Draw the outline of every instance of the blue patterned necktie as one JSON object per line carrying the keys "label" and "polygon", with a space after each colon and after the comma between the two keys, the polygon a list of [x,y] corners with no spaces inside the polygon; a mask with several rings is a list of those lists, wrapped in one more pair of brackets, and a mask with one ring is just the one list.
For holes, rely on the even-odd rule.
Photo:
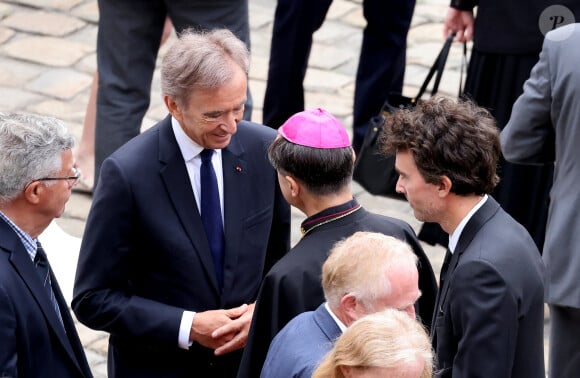
{"label": "blue patterned necktie", "polygon": [[37,242],[37,251],[34,259],[34,263],[37,271],[41,279],[43,285],[49,296],[52,305],[60,321],[61,325],[65,326],[64,325],[61,314],[59,306],[52,288],[50,271],[48,262],[46,254],[40,243],[41,242]]}
{"label": "blue patterned necktie", "polygon": [[200,154],[202,161],[200,172],[201,194],[201,217],[212,255],[213,260],[219,287],[223,289],[223,277],[224,251],[225,243],[220,204],[220,199],[216,175],[211,160],[214,150],[210,149],[204,149]]}

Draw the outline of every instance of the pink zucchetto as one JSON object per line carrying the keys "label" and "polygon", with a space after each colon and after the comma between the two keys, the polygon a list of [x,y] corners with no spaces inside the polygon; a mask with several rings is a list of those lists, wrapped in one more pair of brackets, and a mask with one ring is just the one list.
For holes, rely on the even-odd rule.
{"label": "pink zucchetto", "polygon": [[322,149],[343,148],[351,146],[350,139],[342,123],[327,111],[318,107],[317,109],[307,110],[297,113],[292,116],[278,129],[278,133],[287,140],[293,143],[304,146]]}

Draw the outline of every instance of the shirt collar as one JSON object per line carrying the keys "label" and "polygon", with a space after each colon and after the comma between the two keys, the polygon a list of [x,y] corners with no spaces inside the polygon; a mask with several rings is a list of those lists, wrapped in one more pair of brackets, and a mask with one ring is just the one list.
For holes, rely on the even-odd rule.
{"label": "shirt collar", "polygon": [[458,242],[461,234],[466,225],[471,218],[483,205],[488,199],[488,195],[486,193],[482,198],[468,213],[462,220],[456,228],[449,238],[449,244],[448,246],[451,253],[454,252]]}
{"label": "shirt collar", "polygon": [[330,308],[327,302],[325,302],[324,306],[341,331],[342,332],[344,332],[345,331],[347,327],[346,326],[333,312]]}
{"label": "shirt collar", "polygon": [[178,120],[171,116],[171,123],[174,134],[176,138],[177,143],[181,151],[183,157],[186,162],[189,161],[199,155],[204,148],[192,140],[184,131],[178,121]]}
{"label": "shirt collar", "polygon": [[302,222],[301,227],[301,231],[303,235],[304,235],[313,229],[321,225],[343,217],[361,208],[361,205],[355,200],[357,199],[353,199],[343,204],[328,208],[318,213],[307,218]]}
{"label": "shirt collar", "polygon": [[35,239],[34,239],[28,234],[20,228],[9,218],[2,212],[0,210],[0,218],[4,220],[13,230],[18,236],[26,250],[33,261],[35,257],[37,249],[37,243]]}

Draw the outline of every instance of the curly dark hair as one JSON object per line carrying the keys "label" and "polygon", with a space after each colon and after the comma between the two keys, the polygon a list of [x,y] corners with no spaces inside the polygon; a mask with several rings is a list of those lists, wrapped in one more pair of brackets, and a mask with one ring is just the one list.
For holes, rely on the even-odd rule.
{"label": "curly dark hair", "polygon": [[427,182],[439,185],[442,176],[447,176],[452,182],[451,192],[461,195],[490,193],[499,182],[499,178],[496,172],[500,151],[499,132],[494,119],[486,109],[479,107],[470,101],[456,101],[440,96],[436,96],[430,99],[420,101],[415,108],[398,111],[386,118],[380,140],[382,153],[392,155],[399,151],[411,150],[419,171]]}
{"label": "curly dark hair", "polygon": [[324,195],[338,192],[346,186],[350,184],[354,165],[353,158],[353,149],[350,147],[327,149],[320,149],[303,146],[291,142],[281,137],[279,137],[272,142],[269,148],[268,155],[270,161],[274,168],[283,174],[289,174],[300,181],[311,193],[319,195]]}

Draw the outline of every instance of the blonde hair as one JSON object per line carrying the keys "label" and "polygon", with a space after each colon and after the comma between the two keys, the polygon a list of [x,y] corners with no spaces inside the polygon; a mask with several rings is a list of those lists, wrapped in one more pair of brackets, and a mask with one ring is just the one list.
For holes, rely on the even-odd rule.
{"label": "blonde hair", "polygon": [[389,296],[391,285],[388,281],[387,274],[390,270],[399,269],[403,266],[416,267],[417,258],[408,244],[393,237],[378,233],[370,232],[357,232],[349,237],[335,244],[322,268],[322,285],[326,300],[331,308],[339,306],[341,298],[347,293],[353,293],[367,309],[372,309],[378,298],[382,296]]}
{"label": "blonde hair", "polygon": [[417,368],[422,364],[423,368],[417,378],[429,378],[433,376],[433,351],[427,333],[421,324],[403,312],[392,309],[387,309],[361,318],[352,324],[336,341],[334,346],[314,372],[311,378],[345,378],[342,367],[351,367],[356,369],[375,368],[383,368],[392,370],[393,374],[400,372],[407,372]]}

